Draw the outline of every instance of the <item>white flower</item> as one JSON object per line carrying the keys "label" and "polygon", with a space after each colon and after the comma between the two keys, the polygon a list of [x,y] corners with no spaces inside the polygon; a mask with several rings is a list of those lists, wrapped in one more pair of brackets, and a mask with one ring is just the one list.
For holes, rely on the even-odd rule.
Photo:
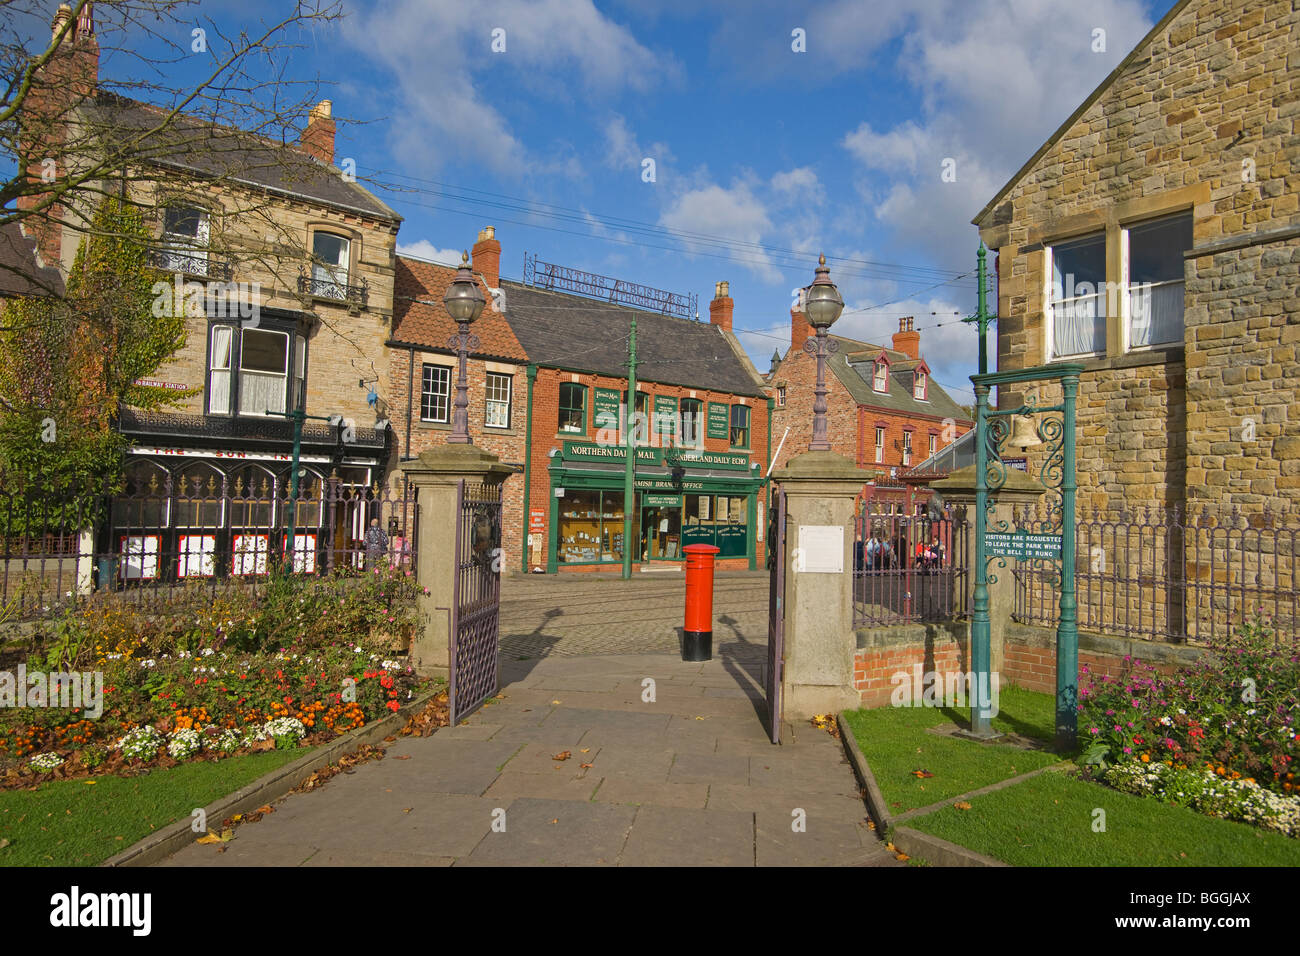
{"label": "white flower", "polygon": [[198,752],[202,745],[201,735],[195,730],[183,727],[172,732],[168,738],[167,751],[174,759],[181,760],[188,758]]}
{"label": "white flower", "polygon": [[33,756],[30,761],[30,765],[36,770],[42,772],[47,772],[51,771],[59,766],[64,762],[64,758],[56,753],[50,752],[43,752]]}
{"label": "white flower", "polygon": [[164,736],[151,725],[146,725],[129,730],[125,736],[117,742],[116,747],[129,759],[141,759],[152,757],[165,741]]}
{"label": "white flower", "polygon": [[205,648],[202,652],[203,656],[211,656],[214,652],[213,648],[209,647],[210,648]]}

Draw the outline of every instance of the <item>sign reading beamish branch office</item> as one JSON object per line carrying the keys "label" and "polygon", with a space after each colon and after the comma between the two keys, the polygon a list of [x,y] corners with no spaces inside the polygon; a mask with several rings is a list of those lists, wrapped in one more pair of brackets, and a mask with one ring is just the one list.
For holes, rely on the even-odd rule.
{"label": "sign reading beamish branch office", "polygon": [[1062,536],[1058,534],[1045,534],[1018,531],[1009,533],[986,532],[984,538],[986,554],[1010,557],[1021,560],[1032,560],[1036,559],[1059,560],[1062,552]]}

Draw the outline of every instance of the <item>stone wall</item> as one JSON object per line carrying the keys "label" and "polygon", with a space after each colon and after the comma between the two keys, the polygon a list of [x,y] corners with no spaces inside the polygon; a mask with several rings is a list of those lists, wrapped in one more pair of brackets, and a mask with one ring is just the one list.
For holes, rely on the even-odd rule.
{"label": "stone wall", "polygon": [[[1105,89],[978,220],[983,240],[999,251],[998,369],[1027,368],[1051,359],[1046,338],[1047,250],[1053,243],[1096,233],[1105,234],[1107,281],[1122,279],[1122,235],[1127,226],[1166,214],[1191,211],[1196,252],[1227,242],[1259,242],[1260,234],[1300,226],[1300,142],[1294,134],[1300,109],[1300,50],[1295,44],[1300,8],[1288,0],[1194,0],[1175,9]],[[1182,342],[1155,349],[1128,349],[1119,307],[1108,308],[1105,354],[1085,360],[1079,407],[1080,502],[1102,508],[1176,505],[1188,500],[1258,507],[1295,500],[1300,467],[1300,422],[1286,419],[1285,407],[1296,405],[1294,349],[1299,318],[1293,239],[1211,255],[1192,254],[1185,265],[1187,331]],[[1258,441],[1241,445],[1242,420],[1254,413]],[[1021,394],[1006,390],[1001,407],[1019,404]]]}

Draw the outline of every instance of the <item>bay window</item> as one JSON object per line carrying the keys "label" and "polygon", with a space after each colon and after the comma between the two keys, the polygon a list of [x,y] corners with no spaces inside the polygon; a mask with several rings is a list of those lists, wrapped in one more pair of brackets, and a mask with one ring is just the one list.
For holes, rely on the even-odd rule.
{"label": "bay window", "polygon": [[241,328],[227,324],[215,324],[211,326],[207,379],[207,412],[212,415],[264,416],[270,413],[286,413],[305,406],[306,341],[303,336],[290,331],[265,328]]}

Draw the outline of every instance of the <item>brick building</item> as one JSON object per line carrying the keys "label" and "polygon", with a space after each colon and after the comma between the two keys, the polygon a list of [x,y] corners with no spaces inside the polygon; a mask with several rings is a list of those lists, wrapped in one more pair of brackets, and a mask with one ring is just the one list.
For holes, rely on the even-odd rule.
{"label": "brick building", "polygon": [[[898,482],[904,473],[950,444],[974,426],[967,414],[933,379],[920,347],[920,336],[911,318],[903,318],[889,348],[831,334],[839,349],[827,358],[828,433],[833,451],[877,476],[864,490],[864,497],[898,506],[906,502],[909,490]],[[811,439],[817,358],[803,350],[804,342],[814,334],[802,311],[791,310],[792,345],[767,376],[768,393],[774,398],[773,427],[775,443],[785,438],[776,467],[806,450]]]}
{"label": "brick building", "polygon": [[[335,124],[330,100],[317,103],[298,144],[283,143],[160,108],[100,90],[93,16],[88,5],[49,64],[37,76],[36,121],[50,117],[37,140],[79,144],[59,161],[71,168],[124,137],[137,139],[142,160],[112,182],[93,182],[65,194],[55,213],[26,220],[44,263],[67,275],[99,198],[111,189],[143,211],[155,234],[150,256],[169,308],[185,310],[187,342],[144,384],[196,393],[170,412],[120,408],[118,428],[130,439],[126,490],[154,489],[170,498],[148,514],[151,526],[120,539],[137,556],[130,576],[220,573],[239,544],[238,507],[193,504],[185,494],[223,497],[255,494],[283,498],[288,485],[294,430],[285,414],[300,411],[332,422],[308,420],[302,429],[301,464],[304,497],[336,477],[339,487],[357,496],[383,478],[397,454],[387,426],[390,392],[385,347],[393,314],[394,246],[401,217],[334,165]],[[324,508],[298,517],[299,549],[361,537],[365,515],[353,508],[351,526],[328,527]],[[269,543],[266,525],[284,528],[286,505],[259,505],[261,570]],[[153,554],[180,554],[169,572]],[[56,34],[70,15],[64,6],[54,18]]]}
{"label": "brick building", "polygon": [[[1300,339],[1300,144],[1296,136],[1300,105],[1300,8],[1290,0],[1180,0],[974,219],[984,241],[999,252],[998,368],[1008,370],[1067,360],[1084,364],[1077,415],[1079,502],[1103,509],[1232,505],[1248,512],[1293,507],[1300,501],[1300,370],[1295,355]],[[1020,404],[1020,394],[1002,394],[1003,408]],[[1037,398],[1056,400],[1060,391],[1040,387]]]}
{"label": "brick building", "polygon": [[[457,271],[451,266],[398,256],[396,260],[393,328],[388,347],[392,426],[398,437],[403,460],[417,457],[425,449],[445,444],[452,429],[452,409],[458,372],[456,351],[447,344],[458,328],[441,302]],[[524,350],[498,305],[500,245],[491,226],[481,232],[471,254],[476,278],[487,305],[470,330],[482,343],[467,359],[469,431],[473,443],[498,457],[521,473],[506,480],[502,490],[505,519],[502,530],[502,548],[506,555],[522,554],[523,477],[528,390]],[[393,471],[392,482],[400,481],[400,471]]]}

